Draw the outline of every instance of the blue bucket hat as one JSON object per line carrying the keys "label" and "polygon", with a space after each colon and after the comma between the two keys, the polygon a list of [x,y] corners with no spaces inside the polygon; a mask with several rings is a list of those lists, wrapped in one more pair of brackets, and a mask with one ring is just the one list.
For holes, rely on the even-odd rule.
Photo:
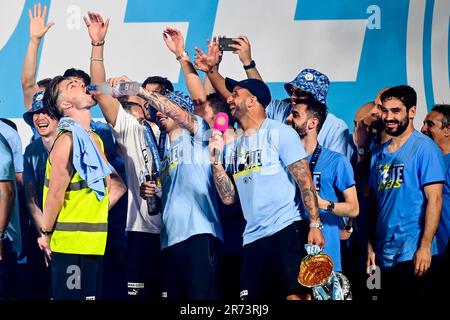
{"label": "blue bucket hat", "polygon": [[44,91],[40,91],[40,92],[35,93],[33,97],[32,106],[28,111],[23,114],[23,118],[26,123],[31,127],[34,127],[33,119],[33,115],[36,113],[41,112],[44,108],[43,99],[44,95]]}
{"label": "blue bucket hat", "polygon": [[252,95],[256,96],[259,102],[265,107],[270,103],[271,99],[271,95],[270,90],[266,84],[262,81],[257,79],[246,79],[241,81],[237,81],[226,77],[225,81],[226,87],[228,91],[232,92],[236,86],[244,88],[248,90]]}
{"label": "blue bucket hat", "polygon": [[163,94],[165,96],[171,101],[177,104],[181,107],[185,109],[190,113],[194,113],[194,104],[190,96],[183,92],[179,91],[170,91],[166,90]]}
{"label": "blue bucket hat", "polygon": [[312,94],[316,100],[326,105],[326,98],[328,91],[330,83],[329,78],[324,74],[314,69],[304,69],[299,73],[295,79],[290,82],[285,84],[284,87],[288,94],[291,95],[291,90],[293,86],[297,87],[301,90]]}

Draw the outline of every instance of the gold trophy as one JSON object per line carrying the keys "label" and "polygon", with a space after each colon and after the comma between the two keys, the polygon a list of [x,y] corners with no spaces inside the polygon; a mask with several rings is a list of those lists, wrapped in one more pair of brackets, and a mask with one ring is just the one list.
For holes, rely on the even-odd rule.
{"label": "gold trophy", "polygon": [[351,300],[350,284],[347,278],[342,273],[333,271],[333,262],[330,256],[322,252],[318,246],[307,244],[309,245],[305,245],[308,255],[301,260],[300,269],[297,280],[302,285],[312,289],[314,299],[319,300]]}

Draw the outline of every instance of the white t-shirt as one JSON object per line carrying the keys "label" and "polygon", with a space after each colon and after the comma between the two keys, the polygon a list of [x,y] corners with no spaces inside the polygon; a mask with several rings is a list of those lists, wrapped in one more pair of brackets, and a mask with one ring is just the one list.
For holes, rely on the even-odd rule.
{"label": "white t-shirt", "polygon": [[[141,172],[147,171],[151,173],[152,157],[147,152],[144,136],[145,127],[137,122],[139,121],[120,107],[117,116],[115,127],[112,127],[112,131],[119,145],[125,164],[128,192],[128,203],[127,214],[126,231],[132,231],[152,233],[160,233],[161,223],[161,214],[151,216],[148,213],[147,202],[140,196]],[[159,136],[159,131],[156,126],[153,126],[153,130],[157,139]],[[144,160],[144,156],[147,156],[148,161],[147,166]]]}

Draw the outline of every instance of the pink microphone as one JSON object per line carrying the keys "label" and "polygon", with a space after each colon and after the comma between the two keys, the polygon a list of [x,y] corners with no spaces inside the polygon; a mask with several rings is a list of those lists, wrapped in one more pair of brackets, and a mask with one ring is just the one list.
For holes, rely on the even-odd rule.
{"label": "pink microphone", "polygon": [[[227,131],[229,119],[228,114],[227,114],[223,112],[219,112],[215,115],[214,120],[214,129],[220,131],[222,134]],[[219,158],[220,154],[219,150],[215,149],[214,148],[214,153],[215,159],[214,164],[217,165],[218,163]]]}

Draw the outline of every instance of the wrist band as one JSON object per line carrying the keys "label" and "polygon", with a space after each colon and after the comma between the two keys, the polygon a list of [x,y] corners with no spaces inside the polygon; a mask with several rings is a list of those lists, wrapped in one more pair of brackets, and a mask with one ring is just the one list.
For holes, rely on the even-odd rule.
{"label": "wrist band", "polygon": [[188,56],[188,52],[187,51],[183,51],[183,53],[181,53],[178,57],[177,55],[176,60],[178,60],[178,61],[183,58],[183,57]]}
{"label": "wrist band", "polygon": [[95,44],[92,40],[91,45],[94,46],[103,46],[105,42],[105,40],[101,40],[103,41],[95,42]]}
{"label": "wrist band", "polygon": [[249,65],[244,66],[242,67],[246,70],[251,69],[256,67],[256,64],[254,60],[252,60]]}
{"label": "wrist band", "polygon": [[53,232],[54,231],[46,231],[41,228],[40,229],[40,233],[45,236],[51,236]]}

